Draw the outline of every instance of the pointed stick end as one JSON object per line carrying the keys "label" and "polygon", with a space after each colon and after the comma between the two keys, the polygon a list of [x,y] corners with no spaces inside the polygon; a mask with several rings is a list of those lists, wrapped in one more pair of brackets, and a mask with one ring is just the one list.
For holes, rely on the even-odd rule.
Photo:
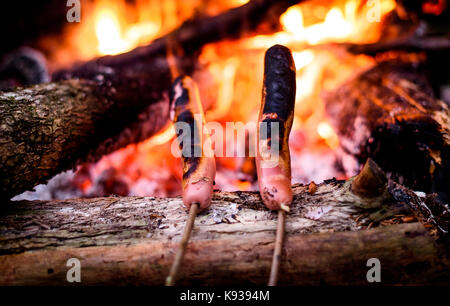
{"label": "pointed stick end", "polygon": [[173,281],[171,280],[173,280],[171,276],[167,276],[165,284],[165,286],[173,286]]}
{"label": "pointed stick end", "polygon": [[280,210],[285,212],[288,213],[290,212],[290,207],[288,205],[284,204],[280,204]]}

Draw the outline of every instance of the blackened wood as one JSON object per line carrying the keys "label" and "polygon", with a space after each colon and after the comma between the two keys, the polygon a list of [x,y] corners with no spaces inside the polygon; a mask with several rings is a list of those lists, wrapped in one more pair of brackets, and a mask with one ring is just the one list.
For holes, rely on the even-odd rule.
{"label": "blackened wood", "polygon": [[405,37],[394,39],[390,41],[383,41],[375,43],[367,44],[340,44],[346,47],[349,52],[357,54],[363,53],[373,55],[384,52],[396,50],[408,51],[409,52],[432,51],[441,51],[450,52],[450,38],[446,37],[421,37],[411,36],[409,37]]}
{"label": "blackened wood", "polygon": [[432,90],[427,80],[425,71],[416,63],[383,62],[345,84],[334,92],[325,95],[326,110],[339,136],[341,145],[346,153],[357,157],[362,165],[370,156],[388,175],[415,190],[438,192],[442,199],[448,202],[450,198],[450,148],[450,113],[448,105],[442,101],[435,98]]}

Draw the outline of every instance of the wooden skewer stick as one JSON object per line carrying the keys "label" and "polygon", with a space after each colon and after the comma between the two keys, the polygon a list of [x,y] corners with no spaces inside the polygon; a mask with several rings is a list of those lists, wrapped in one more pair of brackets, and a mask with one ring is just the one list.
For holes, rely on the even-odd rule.
{"label": "wooden skewer stick", "polygon": [[277,283],[281,259],[283,246],[285,231],[285,216],[286,212],[289,212],[289,207],[282,204],[281,208],[278,212],[278,218],[277,229],[276,234],[275,247],[273,255],[270,275],[269,279],[268,286],[276,286]]}
{"label": "wooden skewer stick", "polygon": [[193,228],[199,205],[196,203],[191,204],[188,219],[185,226],[183,236],[181,241],[174,261],[171,268],[169,275],[166,279],[166,286],[173,286],[175,282],[179,269],[182,260]]}

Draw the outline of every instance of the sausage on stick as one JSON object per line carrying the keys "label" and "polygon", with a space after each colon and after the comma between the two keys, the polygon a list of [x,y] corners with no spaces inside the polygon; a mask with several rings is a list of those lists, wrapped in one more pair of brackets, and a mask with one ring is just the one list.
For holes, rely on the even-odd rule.
{"label": "sausage on stick", "polygon": [[[275,248],[272,263],[269,285],[275,285],[277,281],[284,234],[285,212],[289,212],[289,207],[293,198],[293,193],[291,187],[291,175],[290,154],[288,141],[293,122],[296,90],[295,64],[290,49],[280,45],[275,45],[267,50],[265,56],[264,76],[261,107],[259,115],[257,142],[257,153],[256,164],[260,194],[265,205],[272,210],[278,210],[278,222]],[[272,127],[278,126],[278,133],[274,133]]]}
{"label": "sausage on stick", "polygon": [[[203,110],[198,89],[194,81],[188,77],[179,77],[174,82],[171,89],[171,115],[173,119],[179,142],[179,146],[182,153],[183,174],[182,181],[183,195],[182,193],[183,202],[190,211],[179,248],[169,274],[166,280],[166,285],[170,286],[174,284],[194,223],[196,215],[198,210],[203,210],[210,207],[216,170],[215,160],[212,151],[209,134],[203,132],[203,127],[205,122]],[[190,127],[186,132],[182,127]]]}

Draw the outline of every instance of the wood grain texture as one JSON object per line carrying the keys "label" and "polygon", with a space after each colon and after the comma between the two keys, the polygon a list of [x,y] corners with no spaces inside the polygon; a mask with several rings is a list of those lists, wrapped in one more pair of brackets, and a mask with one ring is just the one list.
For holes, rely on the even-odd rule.
{"label": "wood grain texture", "polygon": [[[103,198],[8,203],[0,218],[0,285],[66,285],[67,259],[74,257],[81,261],[82,285],[100,284],[105,285],[163,285],[174,257],[187,215],[180,198],[168,198],[109,197]],[[286,238],[279,283],[286,285],[333,284],[366,284],[367,260],[373,256],[382,261],[382,279],[384,283],[447,283],[449,278],[448,257],[420,223],[392,225],[363,231],[354,218],[360,209],[353,205],[361,200],[349,191],[350,182],[331,181],[318,186],[314,194],[308,193],[308,186],[294,185],[294,200],[290,214],[286,217]],[[258,192],[216,192],[210,209],[197,217],[195,227],[180,272],[179,285],[213,285],[266,284],[269,273],[275,238],[276,213],[268,211],[261,202]],[[396,201],[390,198],[385,204],[394,205]]]}
{"label": "wood grain texture", "polygon": [[[0,93],[0,198],[6,199],[32,188],[40,183],[44,183],[53,176],[65,170],[73,168],[80,161],[98,159],[104,154],[131,143],[146,139],[151,136],[163,127],[168,117],[168,104],[164,102],[149,104],[142,111],[138,119],[131,123],[126,119],[135,116],[134,110],[127,101],[118,97],[116,89],[109,84],[86,80],[68,80],[55,83],[47,83]],[[125,129],[126,121],[130,124]]]}

